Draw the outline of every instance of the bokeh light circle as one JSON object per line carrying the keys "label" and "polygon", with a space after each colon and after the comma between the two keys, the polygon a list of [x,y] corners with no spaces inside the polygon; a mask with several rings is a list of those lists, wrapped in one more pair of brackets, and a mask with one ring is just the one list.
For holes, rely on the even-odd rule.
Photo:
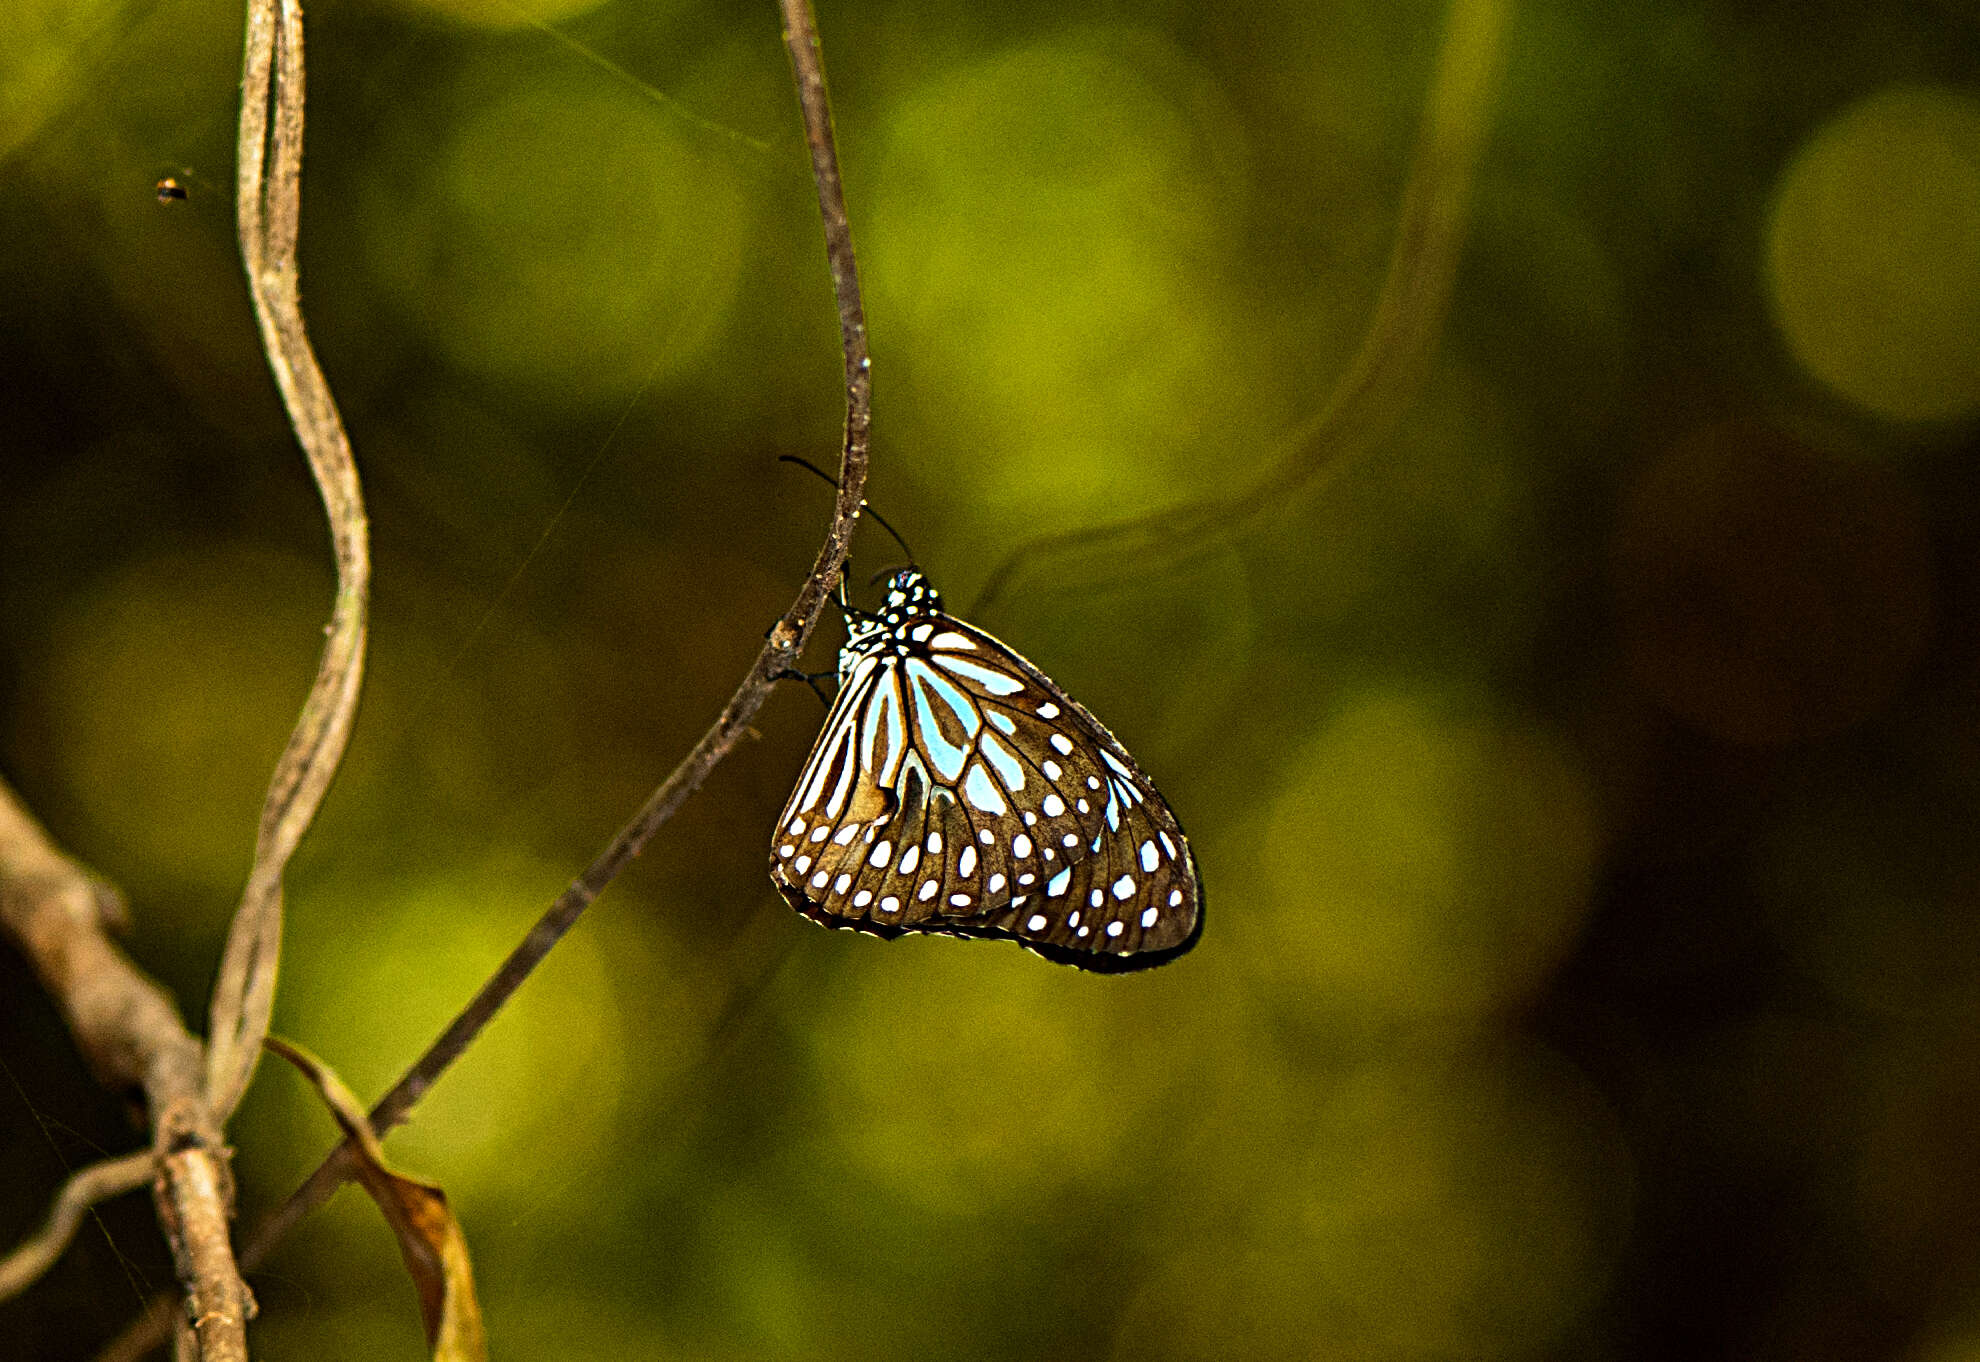
{"label": "bokeh light circle", "polygon": [[1214,1130],[1200,1140],[1218,1173],[1212,1196],[1181,1195],[1177,1215],[1200,1222],[1197,1233],[1178,1235],[1127,1309],[1112,1355],[1118,1361],[1239,1356],[1257,1362],[1392,1362],[1533,1357],[1570,1329],[1604,1285],[1631,1218],[1635,1178],[1612,1113],[1577,1072],[1545,1052],[1447,1053],[1403,1047],[1322,1086],[1308,1102],[1251,1113],[1244,1125],[1265,1122],[1277,1148],[1304,1148],[1305,1157],[1226,1167],[1214,1157],[1225,1141],[1251,1138],[1248,1129]]}
{"label": "bokeh light circle", "polygon": [[330,568],[295,555],[247,545],[220,545],[128,563],[73,603],[52,629],[38,692],[47,698],[46,733],[68,793],[117,848],[126,872],[137,870],[229,895],[236,892],[252,858],[256,817],[273,767],[309,686],[334,590]]}
{"label": "bokeh light circle", "polygon": [[1867,97],[1835,116],[1803,144],[1776,187],[1766,231],[1766,276],[1775,319],[1791,352],[1813,375],[1851,401],[1880,416],[1907,421],[1946,421],[1980,412],[1980,99],[1948,89],[1906,86]]}
{"label": "bokeh light circle", "polygon": [[1068,521],[1156,504],[1182,494],[1190,450],[1231,416],[1245,338],[1225,299],[1245,187],[1235,129],[1211,81],[1180,52],[1149,35],[1095,28],[940,70],[902,100],[893,114],[861,243],[872,320],[914,375],[895,427],[935,467],[965,469],[972,496],[993,509],[1036,506],[1026,489],[1050,485],[1055,507]]}
{"label": "bokeh light circle", "polygon": [[608,407],[697,366],[726,319],[755,215],[733,163],[698,140],[694,130],[591,73],[537,73],[516,83],[497,82],[476,67],[458,77],[437,118],[405,118],[401,141],[370,187],[359,222],[371,271],[395,306],[456,366],[537,402],[577,410]]}
{"label": "bokeh light circle", "polygon": [[[669,1014],[681,1035],[694,1035],[703,994],[608,922],[589,921],[566,938],[420,1105],[416,1121],[389,1137],[388,1152],[408,1169],[439,1179],[457,1199],[515,1197],[533,1205],[547,1171],[596,1160],[617,1135],[617,1112],[634,1085],[663,1084],[694,1052],[641,1049],[635,1076],[622,998],[637,995],[641,1008]],[[380,1094],[463,1006],[515,942],[533,912],[556,893],[567,871],[499,851],[485,858],[384,879],[307,880],[292,891],[277,1028],[316,1052],[362,1095]],[[257,1076],[253,1119],[264,1123],[258,1147],[309,1160],[328,1132],[328,1119],[300,1079],[270,1060]]]}
{"label": "bokeh light circle", "polygon": [[0,162],[36,135],[45,121],[76,96],[79,82],[85,87],[93,74],[85,53],[126,6],[122,0],[9,0],[0,7]]}
{"label": "bokeh light circle", "polygon": [[1534,726],[1477,718],[1441,696],[1375,689],[1345,703],[1301,752],[1252,851],[1251,882],[1238,891],[1246,911],[1229,922],[1280,1004],[1315,1019],[1455,1017],[1490,1009],[1530,989],[1564,948],[1585,912],[1598,836],[1592,796],[1580,763],[1557,739]]}
{"label": "bokeh light circle", "polygon": [[809,1000],[805,1029],[822,1085],[825,1119],[838,1156],[905,1199],[952,1214],[1036,1203],[1066,1186],[1118,1174],[1139,1129],[1135,1113],[1176,1078],[1172,1055],[1133,994],[1093,987],[1096,980],[999,945],[920,937],[882,947],[869,941],[831,998]]}

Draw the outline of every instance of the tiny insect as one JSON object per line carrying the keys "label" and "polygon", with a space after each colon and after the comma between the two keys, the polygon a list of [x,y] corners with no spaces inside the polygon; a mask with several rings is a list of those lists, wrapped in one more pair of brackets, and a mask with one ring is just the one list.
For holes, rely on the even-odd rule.
{"label": "tiny insect", "polygon": [[159,180],[156,185],[156,195],[160,203],[188,200],[188,192],[184,185],[176,178],[168,176]]}
{"label": "tiny insect", "polygon": [[993,636],[945,612],[938,594],[917,566],[893,571],[879,612],[862,611],[840,597],[848,637],[838,656],[838,692],[771,840],[770,875],[787,902],[815,922],[892,938],[911,932],[1012,940],[1056,962],[1108,973],[1165,964],[1194,946],[1202,927],[1202,893],[1195,859],[1177,818],[1141,768],[1102,724],[1027,660]]}

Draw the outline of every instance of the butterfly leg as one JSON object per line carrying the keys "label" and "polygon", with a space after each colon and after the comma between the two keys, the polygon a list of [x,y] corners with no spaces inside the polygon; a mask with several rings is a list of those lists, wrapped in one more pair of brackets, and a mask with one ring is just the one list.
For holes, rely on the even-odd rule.
{"label": "butterfly leg", "polygon": [[831,703],[831,698],[822,688],[820,683],[827,679],[837,679],[837,671],[831,670],[815,673],[808,673],[791,668],[785,668],[769,677],[772,682],[794,680],[804,682],[828,709]]}

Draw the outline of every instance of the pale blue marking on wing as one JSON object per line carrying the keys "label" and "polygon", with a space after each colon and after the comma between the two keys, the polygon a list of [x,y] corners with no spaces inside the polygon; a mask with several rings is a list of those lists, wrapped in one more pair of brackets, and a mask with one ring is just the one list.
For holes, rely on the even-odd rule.
{"label": "pale blue marking on wing", "polygon": [[1008,811],[1008,806],[982,764],[972,764],[963,785],[963,792],[969,803],[978,810],[994,817],[1000,817]]}
{"label": "pale blue marking on wing", "polygon": [[1025,774],[1022,766],[1016,757],[994,734],[985,732],[979,739],[979,748],[985,760],[989,762],[1007,789],[1014,793],[1023,789],[1025,785]]}
{"label": "pale blue marking on wing", "polygon": [[825,812],[828,817],[836,820],[844,810],[857,770],[856,734],[853,723],[847,723],[837,745],[843,746],[845,759],[841,762],[839,779],[826,806]]}
{"label": "pale blue marking on wing", "polygon": [[907,667],[912,686],[917,731],[922,745],[933,762],[941,783],[953,786],[961,775],[968,756],[968,748],[950,742],[942,732],[934,706],[939,702],[951,711],[967,735],[973,737],[982,727],[974,706],[960,690],[919,660],[909,660]]}
{"label": "pale blue marking on wing", "polygon": [[982,726],[982,719],[974,702],[959,688],[942,676],[926,663],[917,659],[908,661],[909,674],[919,683],[933,689],[948,706],[969,738],[974,738]]}
{"label": "pale blue marking on wing", "polygon": [[993,695],[1009,695],[1024,689],[1025,683],[1022,679],[981,665],[973,661],[943,653],[933,659],[936,664],[957,675],[969,679]]}
{"label": "pale blue marking on wing", "polygon": [[[797,808],[807,812],[815,808],[823,792],[823,786],[830,773],[834,758],[840,747],[852,741],[856,729],[857,715],[863,702],[860,691],[871,682],[871,672],[855,675],[841,690],[827,719],[827,725],[814,750],[812,762],[801,779],[802,795],[796,802]],[[854,754],[848,750],[848,762]]]}
{"label": "pale blue marking on wing", "polygon": [[[882,672],[865,706],[861,756],[863,766],[878,784],[890,785],[899,769],[903,746],[903,722],[901,717],[899,684],[893,668],[889,667]],[[875,765],[875,747],[884,726],[884,762]]]}

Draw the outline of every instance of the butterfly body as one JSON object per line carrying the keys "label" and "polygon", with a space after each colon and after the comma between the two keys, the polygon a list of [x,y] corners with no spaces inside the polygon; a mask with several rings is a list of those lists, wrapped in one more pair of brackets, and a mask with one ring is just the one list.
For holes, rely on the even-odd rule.
{"label": "butterfly body", "polygon": [[1201,927],[1201,888],[1189,844],[1167,803],[1109,731],[1029,662],[988,634],[942,611],[940,597],[917,568],[893,573],[883,609],[873,614],[846,607],[847,640],[839,655],[839,693],[771,841],[771,877],[791,905],[817,922],[891,937],[914,931],[1014,940],[1056,961],[1106,972],[1166,963],[1193,945]]}

